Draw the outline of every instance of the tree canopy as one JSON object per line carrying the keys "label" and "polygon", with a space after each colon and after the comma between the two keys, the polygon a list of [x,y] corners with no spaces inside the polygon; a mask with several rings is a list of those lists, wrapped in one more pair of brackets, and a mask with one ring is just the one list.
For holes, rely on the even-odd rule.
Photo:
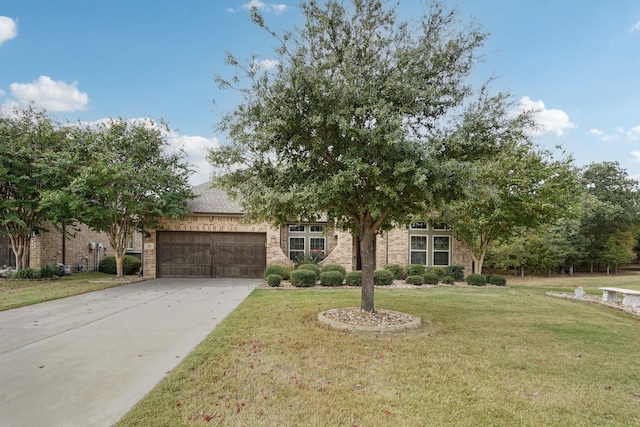
{"label": "tree canopy", "polygon": [[41,194],[63,182],[65,175],[65,168],[57,160],[62,152],[63,137],[45,111],[30,105],[25,108],[16,108],[9,114],[0,117],[0,234],[9,236],[16,259],[16,266],[18,270],[29,267],[30,243],[33,233],[41,229],[49,218],[49,213],[42,205]]}
{"label": "tree canopy", "polygon": [[127,237],[132,233],[148,228],[157,227],[159,220],[165,217],[178,217],[188,212],[186,200],[192,196],[188,180],[190,173],[189,167],[182,159],[182,152],[169,153],[166,138],[169,129],[165,123],[149,120],[133,122],[120,119],[110,119],[98,124],[81,124],[68,128],[69,146],[68,155],[77,165],[70,171],[71,178],[69,184],[46,193],[45,200],[52,210],[58,213],[58,220],[72,218],[86,224],[94,230],[107,233],[116,258],[117,276],[123,276],[122,260],[126,250]]}
{"label": "tree canopy", "polygon": [[414,216],[422,216],[443,199],[454,197],[465,169],[459,162],[449,160],[438,149],[446,122],[474,95],[467,79],[478,59],[477,51],[487,36],[474,25],[461,26],[456,11],[447,11],[437,2],[418,22],[399,22],[395,9],[378,0],[354,0],[345,3],[331,0],[322,5],[316,0],[301,4],[306,20],[304,27],[280,36],[272,33],[256,9],[252,11],[253,20],[281,43],[277,50],[278,64],[276,71],[260,70],[255,57],[245,66],[230,53],[226,61],[239,72],[232,80],[217,79],[223,89],[249,82],[242,88],[243,102],[221,120],[219,129],[229,135],[230,143],[209,153],[209,159],[216,172],[214,184],[241,200],[250,220],[273,220],[278,224],[310,220],[326,215],[359,238],[363,272],[362,309],[374,311],[373,282],[374,257],[373,244],[376,234],[398,223],[405,224]]}

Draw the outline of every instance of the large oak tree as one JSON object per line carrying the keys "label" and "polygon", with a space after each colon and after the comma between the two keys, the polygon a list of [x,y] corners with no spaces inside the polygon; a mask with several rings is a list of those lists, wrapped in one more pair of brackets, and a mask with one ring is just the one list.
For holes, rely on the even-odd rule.
{"label": "large oak tree", "polygon": [[362,309],[374,311],[374,240],[377,234],[395,224],[406,224],[413,216],[422,216],[442,200],[457,195],[464,170],[458,161],[449,161],[437,149],[443,130],[473,92],[467,79],[478,59],[478,51],[487,36],[474,25],[461,25],[456,11],[447,11],[437,2],[415,22],[398,21],[396,9],[379,0],[311,1],[301,4],[306,24],[280,37],[271,31],[255,9],[252,13],[253,21],[273,35],[279,46],[276,51],[278,63],[275,71],[261,70],[255,57],[246,65],[229,53],[227,60],[238,72],[232,79],[217,78],[222,88],[240,88],[243,98],[239,106],[224,117],[218,128],[229,136],[230,143],[210,152],[209,159],[216,172],[214,184],[241,200],[250,220],[272,220],[277,224],[317,219],[323,214],[359,238],[362,263]]}

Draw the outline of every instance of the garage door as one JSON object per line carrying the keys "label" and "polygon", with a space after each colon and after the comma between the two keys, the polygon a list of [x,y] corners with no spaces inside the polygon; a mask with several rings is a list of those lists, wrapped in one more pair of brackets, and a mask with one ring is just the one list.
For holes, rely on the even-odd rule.
{"label": "garage door", "polygon": [[188,232],[157,232],[157,277],[172,278],[184,277],[189,278],[253,278],[262,277],[266,264],[266,233],[210,233]]}

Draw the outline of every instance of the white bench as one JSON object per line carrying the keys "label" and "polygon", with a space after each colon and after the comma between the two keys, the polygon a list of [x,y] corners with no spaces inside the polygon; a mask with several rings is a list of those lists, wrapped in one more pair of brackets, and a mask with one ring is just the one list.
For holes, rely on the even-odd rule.
{"label": "white bench", "polygon": [[597,289],[603,291],[603,296],[602,298],[604,302],[618,302],[618,293],[623,295],[622,305],[636,307],[640,306],[640,291],[620,288],[606,287],[605,286]]}

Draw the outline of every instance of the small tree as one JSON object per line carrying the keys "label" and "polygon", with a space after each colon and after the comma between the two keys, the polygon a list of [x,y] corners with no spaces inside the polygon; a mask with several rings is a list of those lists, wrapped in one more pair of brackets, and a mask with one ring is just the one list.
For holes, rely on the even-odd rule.
{"label": "small tree", "polygon": [[377,234],[397,223],[407,223],[411,217],[432,210],[435,202],[457,196],[456,186],[465,169],[443,157],[434,145],[442,135],[438,130],[472,92],[465,81],[477,60],[476,51],[487,37],[474,26],[458,27],[456,12],[448,12],[437,2],[417,25],[397,21],[395,8],[385,9],[381,0],[351,0],[346,8],[341,1],[328,0],[322,9],[316,0],[301,4],[306,20],[304,28],[280,37],[271,32],[254,8],[252,19],[279,41],[277,69],[273,72],[261,70],[254,58],[246,68],[229,53],[227,61],[239,71],[232,80],[217,78],[221,88],[232,88],[246,78],[250,87],[242,89],[243,102],[224,118],[218,128],[229,135],[231,143],[211,152],[208,158],[216,170],[215,185],[241,200],[249,220],[271,220],[278,224],[315,219],[326,214],[341,228],[357,236],[362,263],[362,309],[374,311],[374,241]]}
{"label": "small tree", "polygon": [[571,158],[555,160],[549,152],[536,149],[529,141],[507,141],[503,144],[496,144],[494,152],[480,161],[471,163],[472,177],[466,189],[464,196],[444,206],[441,211],[441,220],[450,224],[454,235],[469,246],[475,267],[475,272],[481,274],[487,250],[492,243],[510,238],[515,231],[522,227],[534,230],[568,214],[575,207],[577,174],[573,167]]}
{"label": "small tree", "polygon": [[164,122],[157,123],[152,121],[129,122],[121,119],[113,119],[96,125],[81,125],[69,130],[73,135],[74,149],[69,154],[80,163],[69,185],[62,189],[46,194],[49,205],[58,207],[58,212],[69,212],[76,219],[97,231],[108,233],[111,247],[114,251],[118,277],[123,276],[123,259],[126,249],[127,236],[142,229],[157,227],[162,218],[171,217],[176,218],[188,212],[186,202],[192,195],[188,181],[190,171],[188,166],[182,159],[182,153],[168,153],[166,138],[168,127]]}

